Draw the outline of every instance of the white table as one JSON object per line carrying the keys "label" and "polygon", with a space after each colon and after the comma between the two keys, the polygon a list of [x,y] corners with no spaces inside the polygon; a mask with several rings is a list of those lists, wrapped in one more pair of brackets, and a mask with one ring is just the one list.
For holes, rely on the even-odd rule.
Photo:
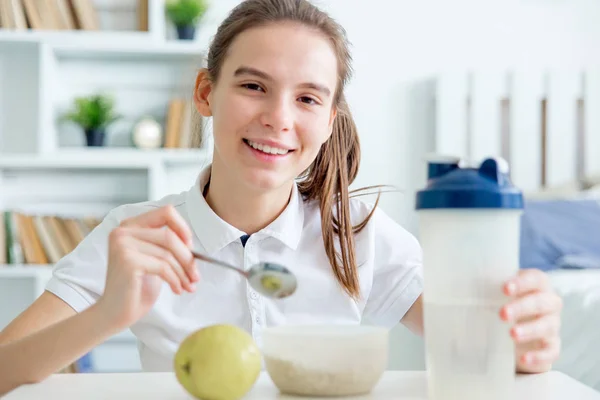
{"label": "white table", "polygon": [[[2,400],[29,400],[34,399],[55,400],[91,400],[106,399],[117,400],[121,399],[134,400],[188,400],[192,399],[179,384],[173,373],[121,373],[119,374],[68,374],[54,375],[41,383],[23,386],[6,395]],[[544,374],[518,376],[516,387],[517,394],[514,400],[600,400],[600,393],[559,372],[552,371]],[[426,376],[424,372],[387,371],[370,395],[350,398],[354,400],[427,400]],[[301,398],[280,394],[264,371],[253,388],[243,400],[297,400]]]}

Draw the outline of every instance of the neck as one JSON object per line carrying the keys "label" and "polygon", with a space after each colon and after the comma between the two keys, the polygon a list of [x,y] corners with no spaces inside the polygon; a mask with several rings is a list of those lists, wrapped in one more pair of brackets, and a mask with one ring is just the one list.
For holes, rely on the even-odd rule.
{"label": "neck", "polygon": [[280,215],[290,201],[292,185],[287,185],[279,189],[266,192],[253,190],[244,184],[240,184],[238,179],[227,174],[226,170],[214,164],[211,168],[211,176],[208,190],[205,194],[206,201],[211,208],[218,216],[229,224],[248,234],[252,234],[266,227]]}

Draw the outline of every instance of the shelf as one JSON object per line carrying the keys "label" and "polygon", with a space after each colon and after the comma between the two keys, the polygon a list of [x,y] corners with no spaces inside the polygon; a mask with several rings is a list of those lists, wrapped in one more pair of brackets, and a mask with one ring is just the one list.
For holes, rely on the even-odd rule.
{"label": "shelf", "polygon": [[139,60],[168,58],[170,61],[176,58],[188,60],[196,59],[201,61],[205,56],[205,49],[192,43],[184,43],[166,42],[162,43],[146,42],[136,44],[122,43],[100,43],[92,45],[84,44],[63,44],[52,46],[57,57],[61,59],[75,59],[92,60],[96,59]]}
{"label": "shelf", "polygon": [[128,44],[148,42],[152,40],[152,36],[148,32],[138,31],[96,31],[74,30],[12,30],[0,29],[0,43],[5,42],[43,42],[53,44],[82,44],[97,45],[103,43],[119,41],[122,44]]}
{"label": "shelf", "polygon": [[206,49],[195,41],[163,40],[156,40],[146,32],[125,31],[119,32],[57,31],[0,31],[0,44],[47,43],[58,59],[82,59],[92,60],[97,59],[138,60],[166,58],[170,60],[176,59],[191,60],[195,59],[202,60],[205,56]]}
{"label": "shelf", "polygon": [[52,271],[52,265],[0,265],[0,279],[25,278],[42,278],[47,280],[51,277]]}
{"label": "shelf", "polygon": [[125,148],[121,149],[117,148],[83,149],[78,148],[73,150],[60,150],[52,154],[37,156],[26,154],[17,155],[11,154],[0,154],[0,168],[7,169],[66,169],[70,168],[89,169],[147,169],[159,162],[168,165],[204,165],[210,162],[210,151],[202,149],[169,149],[147,150]]}

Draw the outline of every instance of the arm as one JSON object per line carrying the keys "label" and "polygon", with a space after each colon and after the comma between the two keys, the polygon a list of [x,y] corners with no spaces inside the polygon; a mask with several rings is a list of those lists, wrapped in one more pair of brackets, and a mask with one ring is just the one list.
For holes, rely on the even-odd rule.
{"label": "arm", "polygon": [[4,345],[12,341],[17,340],[36,332],[76,314],[75,310],[62,300],[51,292],[45,291],[40,297],[35,300],[33,304],[29,307],[0,332],[0,346]]}
{"label": "arm", "polygon": [[411,332],[422,337],[424,333],[423,312],[423,302],[422,295],[420,295],[407,312],[401,320],[401,323],[405,325]]}
{"label": "arm", "polygon": [[[38,382],[65,366],[71,363],[91,349],[109,337],[119,332],[118,328],[113,326],[104,318],[104,314],[97,304],[87,309],[79,314],[73,315],[59,322],[44,328],[23,338],[13,340],[0,345],[0,359],[4,360],[0,365],[0,396],[5,394],[23,384]],[[34,311],[28,310],[18,325],[26,325],[23,321],[31,320],[35,313],[40,307],[38,306]],[[44,362],[35,362],[35,360],[44,360]]]}

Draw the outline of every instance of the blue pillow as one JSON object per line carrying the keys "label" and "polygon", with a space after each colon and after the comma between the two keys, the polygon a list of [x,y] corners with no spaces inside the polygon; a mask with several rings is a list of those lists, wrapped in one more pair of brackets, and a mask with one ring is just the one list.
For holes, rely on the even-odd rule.
{"label": "blue pillow", "polygon": [[600,203],[595,200],[553,200],[551,201],[527,201],[521,221],[520,256],[520,264],[522,268],[538,268],[545,271],[561,268],[600,268]]}

